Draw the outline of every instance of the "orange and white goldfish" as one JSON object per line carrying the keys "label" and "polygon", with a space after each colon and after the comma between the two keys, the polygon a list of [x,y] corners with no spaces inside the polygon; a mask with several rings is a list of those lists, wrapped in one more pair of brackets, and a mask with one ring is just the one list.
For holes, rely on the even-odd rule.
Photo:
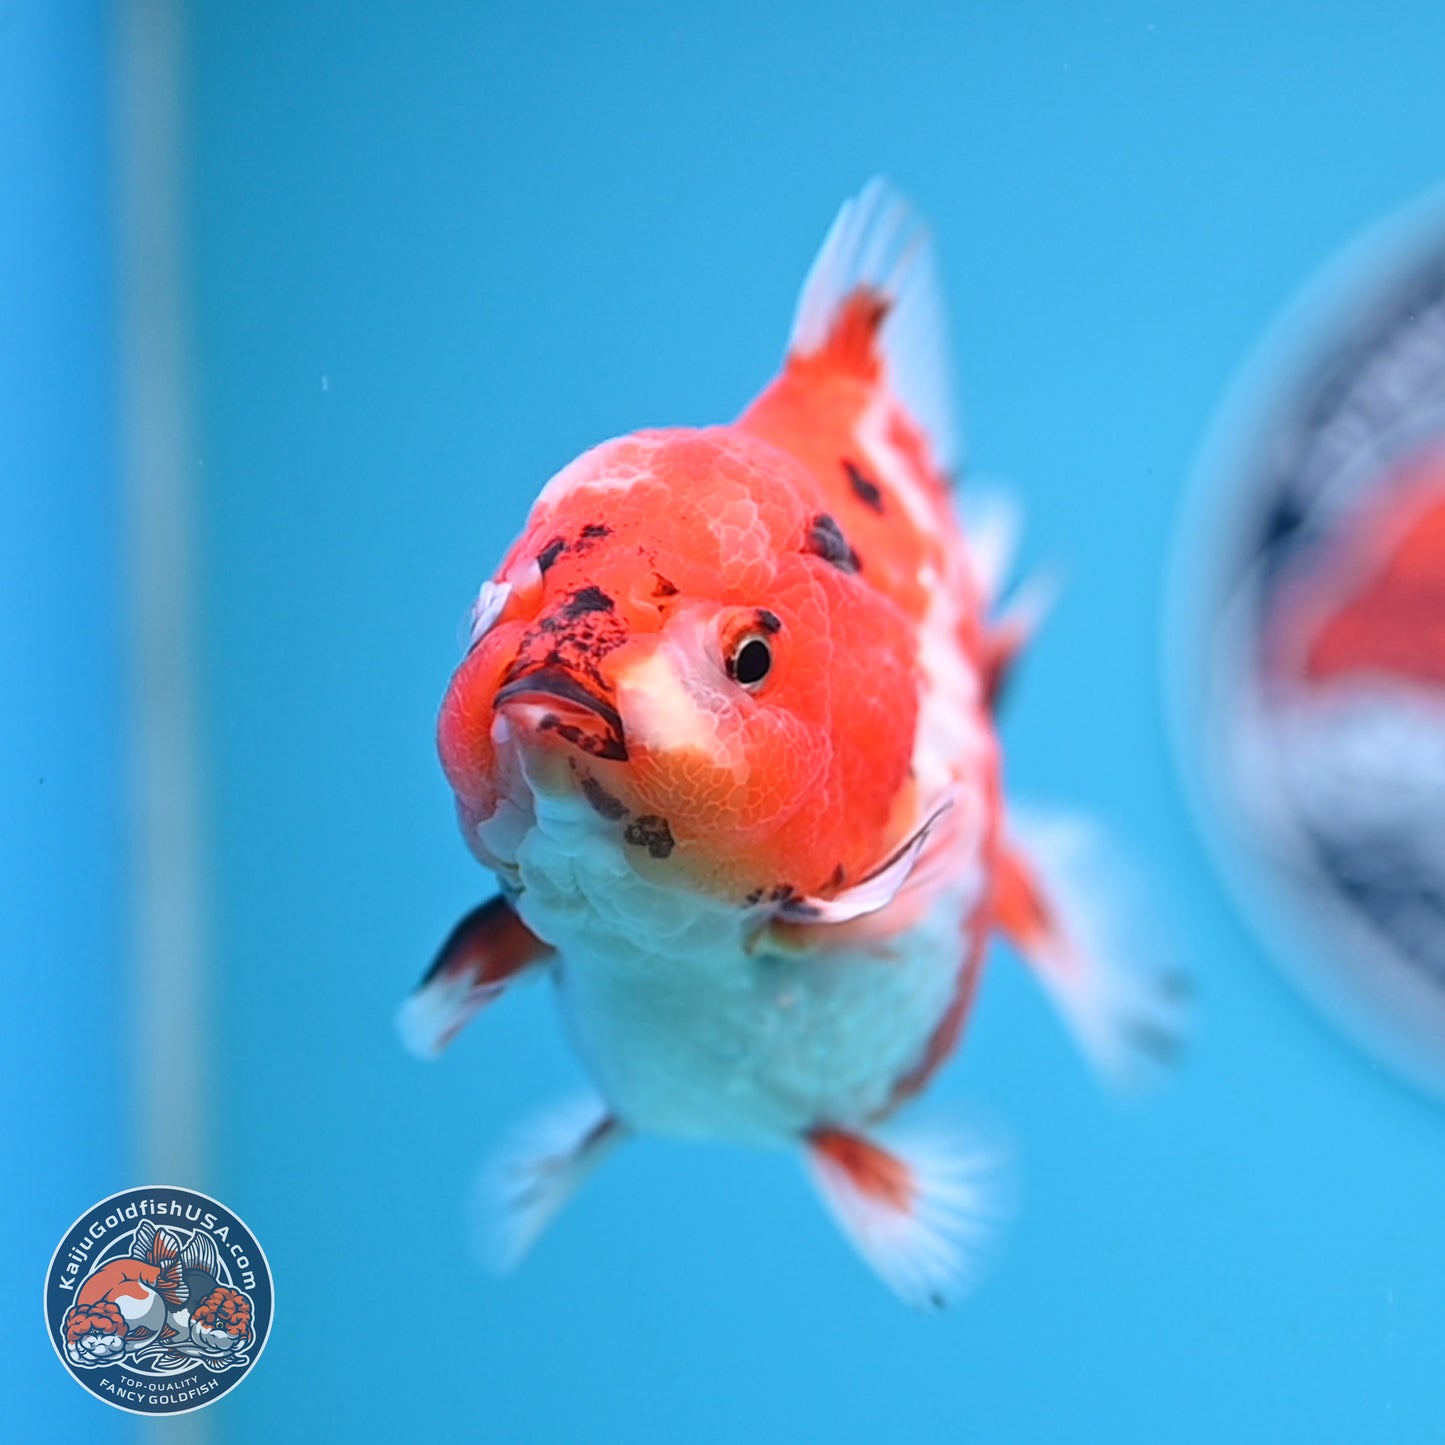
{"label": "orange and white goldfish", "polygon": [[102,1263],[82,1282],[65,1320],[66,1350],[72,1364],[99,1366],[141,1351],[158,1357],[162,1363],[179,1363],[188,1357],[224,1355],[244,1345],[250,1337],[250,1304],[242,1293],[218,1283],[215,1242],[201,1229],[194,1230],[184,1245],[179,1235],[146,1219],[137,1226],[130,1253]]}
{"label": "orange and white goldfish", "polygon": [[499,878],[502,892],[459,923],[399,1019],[405,1040],[419,1054],[434,1055],[475,1011],[524,974],[547,973],[600,1098],[555,1127],[514,1168],[500,1226],[503,1256],[518,1258],[597,1162],[627,1136],[647,1133],[797,1147],[840,1226],[882,1278],[911,1304],[937,1305],[970,1269],[969,1239],[988,1212],[987,1185],[966,1148],[895,1146],[874,1131],[929,1083],[962,1034],[992,935],[1004,935],[1032,966],[1091,1056],[1124,1073],[1173,1035],[1176,1004],[1167,988],[1097,947],[1096,909],[1055,886],[1009,830],[993,711],[1006,672],[1039,611],[1033,594],[993,615],[1012,526],[997,506],[970,540],[961,529],[949,480],[957,463],[944,326],[929,236],[900,197],[876,180],[842,208],[803,286],[781,372],[733,424],[639,432],[592,448],[546,483],[520,536],[474,603],[470,648],[451,681],[439,718],[439,749],[468,845]]}

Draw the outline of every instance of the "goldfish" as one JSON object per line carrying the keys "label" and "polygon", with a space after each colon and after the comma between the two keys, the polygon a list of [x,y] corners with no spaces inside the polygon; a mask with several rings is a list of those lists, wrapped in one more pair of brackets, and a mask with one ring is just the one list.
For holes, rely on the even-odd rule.
{"label": "goldfish", "polygon": [[185,1242],[175,1233],[144,1219],[135,1231],[130,1254],[103,1262],[85,1278],[65,1319],[66,1352],[73,1364],[92,1366],[108,1364],[141,1351],[167,1368],[195,1355],[221,1356],[245,1344],[249,1337],[250,1306],[244,1295],[217,1282],[218,1263],[214,1241],[199,1229]]}
{"label": "goldfish", "polygon": [[408,1047],[433,1058],[470,1018],[525,976],[547,976],[597,1095],[548,1120],[505,1170],[494,1245],[502,1264],[517,1262],[594,1168],[627,1138],[646,1134],[796,1149],[829,1211],[866,1262],[908,1304],[932,1309],[970,1280],[995,1208],[986,1154],[964,1138],[895,1139],[881,1127],[930,1085],[964,1033],[991,938],[1005,938],[1031,967],[1090,1057],[1112,1075],[1132,1076],[1179,1035],[1174,986],[1101,943],[1101,905],[1052,848],[1030,855],[1006,808],[995,714],[1011,665],[1044,609],[1038,589],[1001,599],[1015,525],[1009,507],[991,503],[966,530],[952,480],[959,463],[944,315],[931,236],[909,204],[877,180],[843,206],[803,284],[781,371],[731,424],[640,431],[591,448],[545,483],[519,537],[475,598],[467,649],[441,704],[437,744],[466,842],[501,888],[459,923],[398,1017]]}

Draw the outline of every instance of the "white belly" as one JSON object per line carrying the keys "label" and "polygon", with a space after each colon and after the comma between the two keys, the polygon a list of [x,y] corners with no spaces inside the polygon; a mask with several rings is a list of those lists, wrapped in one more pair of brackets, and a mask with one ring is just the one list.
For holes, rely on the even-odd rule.
{"label": "white belly", "polygon": [[936,899],[926,917],[906,932],[863,948],[801,954],[751,953],[746,946],[747,921],[740,910],[649,882],[633,872],[614,826],[601,819],[578,797],[539,796],[534,800],[535,822],[514,847],[519,911],[530,927],[560,951],[556,973],[562,1010],[575,1041],[608,1104],[627,1125],[643,1131],[749,1142],[781,1141],[819,1123],[858,1127],[887,1110],[897,1082],[917,1064],[954,995],[968,942],[964,924],[976,905],[978,886],[965,881]]}

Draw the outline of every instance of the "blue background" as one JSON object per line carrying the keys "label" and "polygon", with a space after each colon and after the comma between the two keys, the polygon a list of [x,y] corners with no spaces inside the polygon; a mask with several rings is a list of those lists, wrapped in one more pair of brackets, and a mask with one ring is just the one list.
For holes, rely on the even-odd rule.
{"label": "blue background", "polygon": [[107,87],[112,55],[108,28],[95,5],[14,6],[0,13],[0,678],[0,935],[6,991],[0,1024],[0,1219],[17,1263],[14,1293],[0,1325],[0,1397],[7,1402],[0,1431],[19,1439],[131,1439],[129,1422],[76,1389],[52,1351],[41,1307],[46,1267],[62,1236],[78,1213],[129,1181],[133,1160],[128,1122],[116,1110],[126,1079],[125,747],[120,479],[117,454],[114,272]]}
{"label": "blue background", "polygon": [[[456,1438],[496,1441],[1426,1440],[1440,1438],[1445,1119],[1337,1039],[1286,989],[1217,886],[1180,797],[1163,716],[1163,600],[1183,495],[1198,444],[1232,373],[1306,276],[1363,228],[1436,183],[1445,169],[1445,11],[1425,4],[1168,4],[583,6],[217,3],[190,12],[191,236],[203,576],[199,607],[218,1069],[212,1189],[257,1231],[277,1277],[275,1337],[254,1376],[205,1415],[223,1440]],[[786,1157],[645,1141],[611,1159],[517,1277],[499,1284],[468,1263],[464,1204],[476,1166],[514,1120],[579,1081],[543,988],[509,997],[429,1068],[402,1053],[390,1016],[446,929],[489,888],[456,836],[431,740],[434,711],[456,654],[455,624],[549,475],[589,443],[645,424],[705,423],[735,415],[776,366],[797,286],[837,203],[880,170],[914,195],[938,232],[974,473],[1009,480],[1029,508],[1026,560],[1058,563],[1068,589],[1014,689],[1005,729],[1011,793],[1091,811],[1141,860],[1159,914],[1202,996],[1189,1060],[1155,1097],[1121,1104],[1090,1077],[1032,983],[1004,956],[990,974],[965,1047],[929,1107],[983,1116],[1015,1141],[1018,1215],[984,1288],[941,1320],[910,1316],[855,1263]],[[31,861],[54,897],[91,902],[76,858]],[[53,645],[25,674],[42,693],[65,666]],[[35,1408],[76,1404],[58,1366]],[[60,550],[46,563],[4,580],[34,598]],[[36,744],[7,742],[7,774],[32,769]]]}

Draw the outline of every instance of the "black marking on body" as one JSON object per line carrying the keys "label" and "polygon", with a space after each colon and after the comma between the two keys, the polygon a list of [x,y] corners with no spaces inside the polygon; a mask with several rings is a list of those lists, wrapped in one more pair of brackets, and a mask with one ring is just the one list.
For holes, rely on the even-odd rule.
{"label": "black marking on body", "polygon": [[628,809],[620,800],[610,793],[590,774],[582,773],[579,778],[580,786],[586,800],[596,813],[610,821],[616,821],[626,816]]}
{"label": "black marking on body", "polygon": [[628,755],[625,745],[618,736],[588,733],[573,724],[564,722],[553,713],[544,716],[538,725],[538,730],[554,732],[577,749],[594,757],[626,762]]}
{"label": "black marking on body", "polygon": [[744,901],[747,906],[753,906],[761,902],[764,896],[765,890],[761,886],[750,891],[746,896]]}
{"label": "black marking on body", "polygon": [[593,584],[579,589],[569,596],[562,610],[562,618],[569,622],[593,612],[611,612],[615,610],[613,599],[600,588]]}
{"label": "black marking on body", "polygon": [[847,541],[838,523],[830,514],[820,513],[813,518],[805,541],[804,550],[815,555],[846,572],[857,573],[861,568],[861,559]]}
{"label": "black marking on body", "polygon": [[846,877],[846,871],[842,862],[839,862],[831,875],[827,887],[834,889],[840,889],[845,881]]}
{"label": "black marking on body", "polygon": [[580,535],[580,540],[584,542],[591,542],[599,540],[611,535],[612,528],[603,523],[587,523],[582,529]]}
{"label": "black marking on body", "polygon": [[795,887],[788,883],[779,883],[772,888],[768,894],[769,902],[783,902],[792,898],[795,894]]}
{"label": "black marking on body", "polygon": [[857,499],[877,514],[882,515],[885,509],[883,495],[879,486],[850,459],[846,458],[841,462],[853,493]]}
{"label": "black marking on body", "polygon": [[758,627],[766,633],[775,634],[781,630],[782,624],[781,620],[775,613],[765,608],[759,608],[755,615]]}
{"label": "black marking on body", "polygon": [[567,543],[563,538],[557,537],[546,544],[537,555],[537,562],[540,570],[544,573],[550,569],[567,549]]}
{"label": "black marking on body", "polygon": [[653,573],[656,580],[652,594],[654,598],[669,598],[678,594],[678,587],[667,578],[658,573]]}
{"label": "black marking on body", "polygon": [[822,910],[820,906],[805,899],[797,898],[791,898],[783,901],[782,911],[787,921],[796,922],[805,922],[822,916]]}
{"label": "black marking on body", "polygon": [[659,815],[643,815],[629,823],[624,833],[624,840],[631,845],[645,848],[652,857],[660,859],[667,858],[675,848],[675,840],[666,819]]}

